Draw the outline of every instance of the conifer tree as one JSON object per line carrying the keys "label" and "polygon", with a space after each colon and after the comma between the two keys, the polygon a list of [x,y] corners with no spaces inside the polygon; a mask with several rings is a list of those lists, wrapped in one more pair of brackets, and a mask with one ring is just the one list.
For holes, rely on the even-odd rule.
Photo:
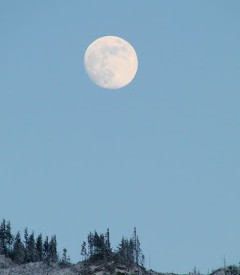
{"label": "conifer tree", "polygon": [[86,242],[84,241],[81,246],[81,251],[82,259],[85,260],[87,259],[87,255]]}
{"label": "conifer tree", "polygon": [[128,265],[131,266],[134,262],[134,254],[135,244],[133,239],[130,239],[127,243],[127,257]]}
{"label": "conifer tree", "polygon": [[105,252],[105,239],[103,234],[98,235],[98,234],[95,230],[94,235],[94,239],[93,237],[94,245],[94,258],[92,259],[96,260],[100,260],[104,258]]}
{"label": "conifer tree", "polygon": [[94,256],[96,256],[99,252],[99,236],[97,232],[95,230],[93,237],[93,244]]}
{"label": "conifer tree", "polygon": [[15,238],[13,245],[13,249],[12,256],[13,261],[18,264],[23,264],[25,259],[25,249],[24,245],[21,240],[20,232],[18,231]]}
{"label": "conifer tree", "polygon": [[67,262],[67,250],[65,247],[63,250],[62,262],[66,264]]}
{"label": "conifer tree", "polygon": [[106,233],[105,236],[105,251],[106,251],[105,253],[107,258],[110,257],[112,250],[111,250],[110,235],[109,228],[108,228]]}
{"label": "conifer tree", "polygon": [[28,260],[30,262],[35,262],[36,256],[36,252],[35,248],[36,248],[35,244],[34,231],[33,231],[29,237],[27,249],[27,253],[29,257]]}
{"label": "conifer tree", "polygon": [[93,238],[93,234],[90,232],[87,239],[88,239],[88,254],[90,259],[92,257],[94,253],[93,252],[94,249],[93,244],[94,243]]}
{"label": "conifer tree", "polygon": [[6,225],[6,256],[12,257],[11,256],[12,250],[13,240],[14,242],[14,237],[11,232],[11,224],[9,220]]}
{"label": "conifer tree", "polygon": [[27,245],[29,236],[28,231],[28,230],[27,226],[24,230],[24,238],[25,248]]}
{"label": "conifer tree", "polygon": [[[22,242],[21,237],[19,230],[15,237],[11,231],[11,225],[10,221],[6,222],[4,218],[0,225],[0,255],[4,255],[11,258],[15,263],[20,264],[27,263],[44,260],[48,263],[53,262],[58,262],[57,243],[56,235],[52,236],[50,242],[47,236],[43,244],[42,234],[39,234],[36,241],[34,235],[34,230],[29,236],[28,228],[24,228],[24,237]],[[66,261],[70,262],[70,257],[66,255]]]}
{"label": "conifer tree", "polygon": [[43,247],[43,257],[44,261],[48,263],[49,265],[50,261],[49,246],[48,235],[45,239]]}
{"label": "conifer tree", "polygon": [[110,242],[109,229],[106,234],[98,234],[95,230],[93,234],[91,231],[88,235],[88,253],[87,253],[86,249],[86,245],[85,241],[82,245],[81,250],[81,255],[85,257],[85,259],[87,255],[91,261],[96,261],[104,259],[107,259],[111,254],[111,246]]}
{"label": "conifer tree", "polygon": [[104,234],[100,234],[99,236],[98,245],[98,255],[99,259],[101,259],[105,257],[106,252],[105,239]]}
{"label": "conifer tree", "polygon": [[118,247],[118,258],[121,264],[126,264],[127,266],[131,266],[133,264],[134,260],[134,246],[133,241],[132,239],[128,240],[127,238],[122,237],[122,239]]}
{"label": "conifer tree", "polygon": [[140,244],[138,236],[137,235],[136,241],[135,252],[136,258],[136,262],[137,266],[139,263],[139,259],[141,255],[141,251]]}
{"label": "conifer tree", "polygon": [[137,234],[136,227],[134,227],[134,231],[132,240],[133,242],[133,248],[134,262],[138,265],[140,264],[140,260],[142,263],[142,254],[141,247],[138,235]]}
{"label": "conifer tree", "polygon": [[43,259],[43,243],[42,234],[39,234],[36,241],[36,261],[42,261]]}
{"label": "conifer tree", "polygon": [[140,264],[143,268],[145,264],[145,256],[142,254],[141,253]]}
{"label": "conifer tree", "polygon": [[125,237],[124,239],[123,235],[120,243],[118,247],[117,256],[117,258],[120,264],[124,264],[122,263],[124,262],[126,257],[125,252],[126,252],[125,241]]}
{"label": "conifer tree", "polygon": [[134,231],[132,240],[133,240],[134,256],[134,261],[138,266],[138,257],[139,259],[138,250],[138,237],[136,231],[136,227],[134,227]]}
{"label": "conifer tree", "polygon": [[58,258],[57,253],[57,244],[56,235],[55,235],[53,236],[52,236],[50,241],[49,244],[49,260],[52,262],[57,262]]}
{"label": "conifer tree", "polygon": [[71,265],[71,262],[70,257],[71,256],[67,255],[67,250],[65,247],[63,250],[62,258],[60,264],[63,266],[67,266]]}
{"label": "conifer tree", "polygon": [[0,227],[0,255],[6,255],[7,253],[7,245],[6,230],[6,221],[4,218],[3,220]]}
{"label": "conifer tree", "polygon": [[24,231],[24,237],[25,253],[25,257],[24,262],[27,263],[29,262],[29,257],[30,259],[28,247],[29,239],[28,228],[25,228]]}
{"label": "conifer tree", "polygon": [[142,253],[142,252],[138,235],[137,236],[136,228],[134,228],[133,236],[129,240],[126,238],[122,237],[122,239],[118,247],[117,255],[117,259],[120,263],[124,263],[129,267],[134,264],[144,266],[144,256]]}

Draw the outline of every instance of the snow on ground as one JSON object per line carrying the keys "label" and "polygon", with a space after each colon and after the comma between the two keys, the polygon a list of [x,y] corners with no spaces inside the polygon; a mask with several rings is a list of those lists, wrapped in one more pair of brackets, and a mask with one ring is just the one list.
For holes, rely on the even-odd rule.
{"label": "snow on ground", "polygon": [[76,271],[74,271],[70,268],[61,269],[57,264],[51,264],[50,266],[42,262],[30,263],[22,265],[17,265],[15,264],[9,259],[4,256],[0,256],[0,275],[75,275],[80,274]]}

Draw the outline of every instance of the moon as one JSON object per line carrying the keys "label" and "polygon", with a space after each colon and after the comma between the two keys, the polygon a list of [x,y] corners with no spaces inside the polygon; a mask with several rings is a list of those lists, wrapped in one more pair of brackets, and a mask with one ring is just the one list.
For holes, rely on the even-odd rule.
{"label": "moon", "polygon": [[138,60],[137,55],[132,45],[123,39],[119,37],[115,36],[105,36],[96,40],[90,44],[85,53],[84,59],[84,63],[85,69],[89,77],[94,83],[103,88],[110,89],[118,89],[123,87],[129,84],[134,78],[136,74],[138,67]]}

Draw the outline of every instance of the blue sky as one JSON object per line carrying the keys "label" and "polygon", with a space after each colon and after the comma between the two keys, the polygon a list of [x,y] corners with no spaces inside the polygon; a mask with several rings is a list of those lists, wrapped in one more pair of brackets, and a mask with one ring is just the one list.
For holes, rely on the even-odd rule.
{"label": "blue sky", "polygon": [[[225,255],[227,264],[238,263],[240,259],[240,222],[239,218],[240,166],[240,93],[240,2],[236,0],[186,1],[125,1],[64,1],[60,0],[42,1],[6,1],[0,0],[0,217],[12,220],[13,228],[23,230],[25,226],[48,235],[57,234],[60,249],[66,246],[74,262],[80,259],[80,245],[91,229],[104,233],[109,226],[113,245],[117,245],[123,235],[130,236],[136,225],[147,261],[151,257],[151,267],[160,271],[189,272],[196,266],[202,273],[222,265]],[[138,54],[139,68],[135,79],[130,85],[118,90],[105,90],[93,84],[84,72],[83,59],[85,50],[92,41],[104,35],[116,35],[130,42]]]}

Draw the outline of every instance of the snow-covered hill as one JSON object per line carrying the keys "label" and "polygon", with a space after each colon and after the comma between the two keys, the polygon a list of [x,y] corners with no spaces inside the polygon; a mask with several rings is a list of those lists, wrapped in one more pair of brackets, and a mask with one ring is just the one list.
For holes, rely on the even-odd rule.
{"label": "snow-covered hill", "polygon": [[19,265],[14,264],[12,261],[4,256],[0,256],[0,275],[71,275],[80,274],[70,268],[61,268],[59,265],[55,264],[48,265],[42,262],[31,263],[27,264]]}
{"label": "snow-covered hill", "polygon": [[[0,275],[108,275],[112,274],[121,275],[132,275],[136,274],[141,275],[178,275],[171,273],[164,273],[152,271],[148,271],[138,266],[134,266],[130,269],[123,265],[116,265],[113,261],[108,263],[91,264],[82,262],[66,267],[62,267],[58,264],[52,263],[49,265],[43,262],[38,262],[19,265],[13,263],[11,259],[5,257],[0,255]],[[236,266],[229,266],[225,268],[220,268],[212,272],[210,275],[240,275],[240,268]],[[197,275],[197,273],[190,273],[186,275]]]}
{"label": "snow-covered hill", "polygon": [[[82,275],[86,274],[93,275],[118,274],[119,275],[123,274],[128,275],[136,274],[143,275],[148,274],[143,269],[135,266],[128,270],[125,266],[114,266],[111,271],[106,271],[105,267],[101,264],[97,265],[92,265],[79,263],[68,267],[61,267],[57,264],[53,263],[49,265],[43,262],[38,262],[19,265],[14,264],[12,261],[4,256],[0,256],[0,275]],[[109,263],[108,269],[109,268],[113,267],[113,263]]]}

